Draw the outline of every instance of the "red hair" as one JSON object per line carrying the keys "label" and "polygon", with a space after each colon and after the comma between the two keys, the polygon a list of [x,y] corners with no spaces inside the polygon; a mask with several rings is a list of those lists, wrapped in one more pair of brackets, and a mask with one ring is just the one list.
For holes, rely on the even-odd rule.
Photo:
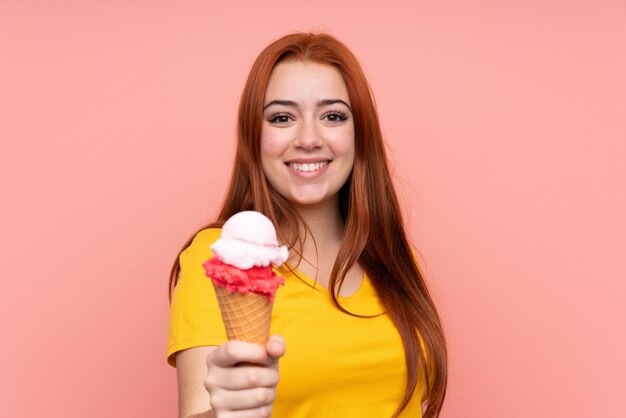
{"label": "red hair", "polygon": [[[397,199],[392,183],[373,94],[357,59],[343,43],[328,34],[295,33],[280,38],[265,48],[254,62],[241,97],[238,114],[238,144],[230,184],[217,221],[209,226],[219,226],[235,213],[246,210],[256,210],[266,215],[277,225],[285,225],[285,229],[277,233],[292,249],[303,240],[296,234],[303,221],[287,200],[278,194],[266,180],[260,160],[260,142],[264,96],[271,71],[279,62],[298,60],[330,65],[340,72],[348,90],[355,128],[355,159],[352,173],[339,193],[340,212],[345,221],[342,243],[331,274],[329,291],[337,308],[349,314],[339,303],[335,295],[350,268],[357,262],[364,268],[389,316],[402,336],[408,377],[404,396],[393,417],[406,408],[418,384],[418,375],[423,373],[427,391],[428,408],[424,418],[438,417],[445,397],[447,378],[447,355],[445,339],[440,319],[409,245]],[[175,286],[180,268],[177,257],[170,275],[170,291]],[[191,238],[184,247],[191,243]]]}

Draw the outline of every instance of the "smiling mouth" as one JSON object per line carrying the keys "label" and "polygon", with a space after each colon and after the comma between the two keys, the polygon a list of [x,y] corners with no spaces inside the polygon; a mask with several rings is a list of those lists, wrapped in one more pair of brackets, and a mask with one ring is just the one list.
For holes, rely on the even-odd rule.
{"label": "smiling mouth", "polygon": [[288,163],[287,165],[291,168],[298,171],[303,172],[311,172],[319,170],[324,167],[330,163],[330,161],[322,161],[324,162],[311,163],[307,164],[297,163]]}

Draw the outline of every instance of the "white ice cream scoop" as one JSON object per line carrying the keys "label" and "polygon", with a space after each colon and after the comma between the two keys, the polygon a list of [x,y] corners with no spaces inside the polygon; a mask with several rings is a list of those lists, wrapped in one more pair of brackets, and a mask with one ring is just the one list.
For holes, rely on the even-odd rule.
{"label": "white ice cream scoop", "polygon": [[271,263],[274,267],[278,267],[287,260],[289,253],[286,246],[278,246],[276,231],[270,219],[257,211],[242,211],[229,218],[223,226],[220,238],[210,247],[213,252],[222,262],[245,270],[254,266],[265,267]]}

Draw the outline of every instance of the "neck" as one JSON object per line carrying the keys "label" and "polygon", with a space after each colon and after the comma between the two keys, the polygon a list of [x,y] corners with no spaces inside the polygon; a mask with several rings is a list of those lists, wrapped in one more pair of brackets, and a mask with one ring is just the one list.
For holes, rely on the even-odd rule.
{"label": "neck", "polygon": [[306,235],[304,226],[300,226],[299,235],[303,244],[302,250],[304,259],[313,265],[326,264],[333,264],[338,250],[340,246],[343,233],[344,223],[339,211],[338,198],[313,206],[296,206],[295,209],[302,218],[308,229]]}
{"label": "neck", "polygon": [[[299,206],[295,208],[308,227],[310,234],[312,234],[318,245],[323,245],[333,243],[339,243],[343,234],[344,222],[340,215],[338,201],[337,199],[332,199],[317,206]],[[301,238],[305,238],[305,228],[301,227],[299,233]]]}

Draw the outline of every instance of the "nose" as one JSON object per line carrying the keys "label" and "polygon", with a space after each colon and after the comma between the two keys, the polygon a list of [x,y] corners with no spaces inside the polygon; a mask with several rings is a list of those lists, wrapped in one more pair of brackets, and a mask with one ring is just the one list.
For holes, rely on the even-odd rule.
{"label": "nose", "polygon": [[295,141],[295,146],[302,149],[309,150],[315,149],[321,147],[322,143],[322,137],[319,128],[315,122],[310,120],[303,120],[299,131]]}

